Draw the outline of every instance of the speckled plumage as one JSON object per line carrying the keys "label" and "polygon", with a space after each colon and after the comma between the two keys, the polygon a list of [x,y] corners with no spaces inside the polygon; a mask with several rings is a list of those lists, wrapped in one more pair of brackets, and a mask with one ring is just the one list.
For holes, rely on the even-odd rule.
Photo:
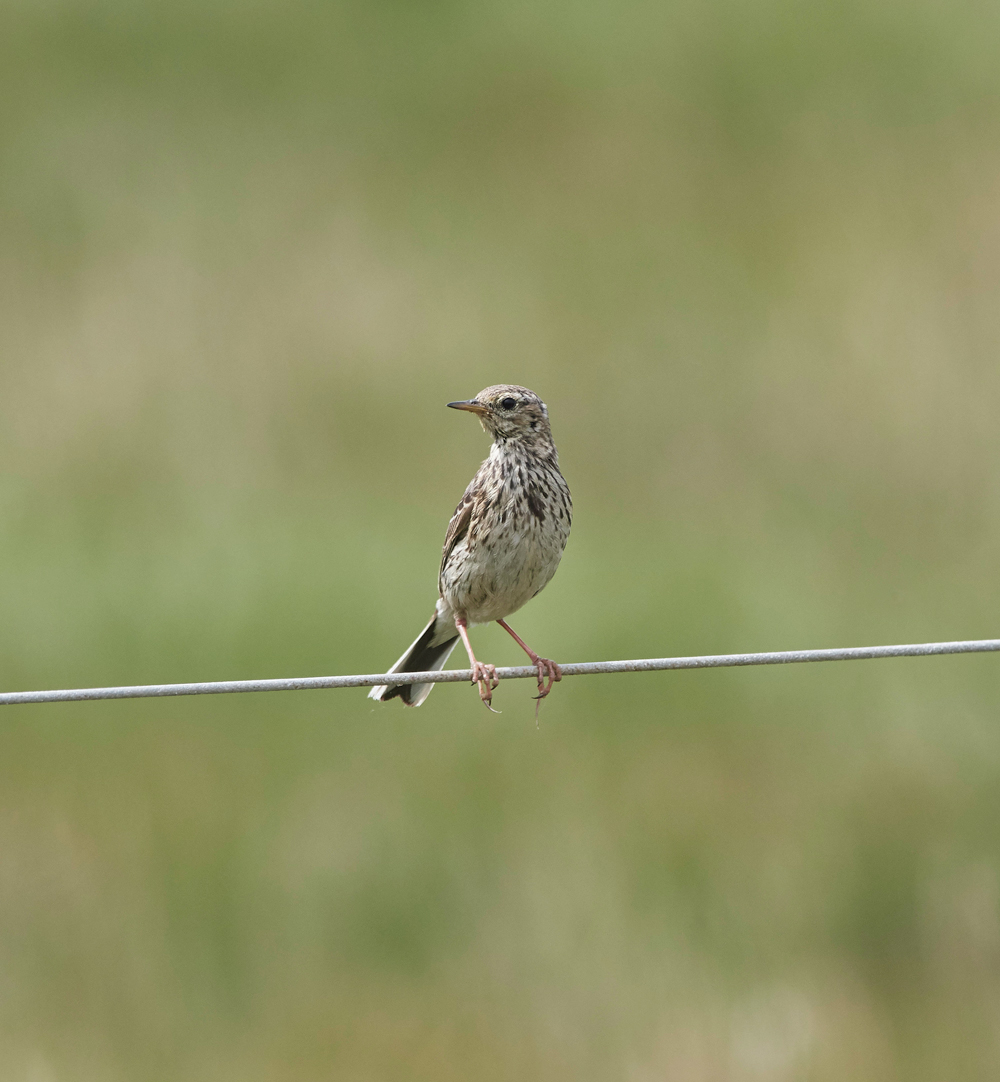
{"label": "speckled plumage", "polygon": [[[448,526],[439,575],[439,597],[435,613],[425,629],[390,672],[417,672],[442,668],[466,626],[503,620],[540,592],[556,572],[571,529],[572,505],[569,489],[560,471],[545,404],[531,390],[515,385],[495,385],[480,392],[473,400],[448,404],[477,414],[493,442],[490,453],[467,488]],[[373,687],[370,697],[382,701],[399,695],[408,705],[420,705],[434,684]],[[540,694],[547,694],[554,679],[559,679],[559,667],[535,654],[504,624],[538,666]],[[488,706],[496,679],[491,667],[477,663],[466,640],[474,671],[481,668],[480,692]],[[542,690],[542,676],[548,676],[548,687]]]}

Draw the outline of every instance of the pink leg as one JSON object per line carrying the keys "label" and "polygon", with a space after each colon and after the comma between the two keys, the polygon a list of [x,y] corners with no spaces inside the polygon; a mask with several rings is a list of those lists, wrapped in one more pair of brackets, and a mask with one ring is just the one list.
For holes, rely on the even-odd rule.
{"label": "pink leg", "polygon": [[494,665],[481,663],[475,657],[467,632],[467,622],[463,619],[456,616],[455,623],[466,649],[471,665],[473,682],[478,683],[480,696],[483,702],[491,711],[496,712],[491,706],[492,692],[498,685],[499,681]]}
{"label": "pink leg", "polygon": [[[541,699],[548,695],[554,682],[562,680],[562,673],[560,668],[552,659],[542,658],[529,648],[524,642],[502,618],[496,622],[509,633],[527,654],[538,673],[538,688],[539,694],[536,698]],[[547,677],[547,683],[543,688]]]}

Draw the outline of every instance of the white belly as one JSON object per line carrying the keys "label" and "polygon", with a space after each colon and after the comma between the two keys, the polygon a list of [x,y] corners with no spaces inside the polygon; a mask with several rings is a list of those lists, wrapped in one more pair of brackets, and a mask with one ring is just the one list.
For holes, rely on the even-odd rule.
{"label": "white belly", "polygon": [[470,624],[482,624],[503,618],[518,610],[550,581],[558,566],[566,539],[561,533],[541,529],[534,518],[528,516],[517,533],[505,532],[479,537],[470,547],[464,539],[455,546],[443,578],[443,598],[454,614],[463,615]]}

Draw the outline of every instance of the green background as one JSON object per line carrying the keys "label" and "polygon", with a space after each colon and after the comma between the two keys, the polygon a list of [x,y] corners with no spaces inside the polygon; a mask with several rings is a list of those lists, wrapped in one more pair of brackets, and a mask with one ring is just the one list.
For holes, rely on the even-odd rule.
{"label": "green background", "polygon": [[[384,671],[430,615],[444,525],[487,446],[475,420],[443,408],[493,382],[526,383],[546,399],[577,512],[559,576],[513,623],[534,648],[561,661],[994,637],[1000,516],[1000,8],[929,0],[621,0],[248,1],[6,0],[0,33],[0,687],[14,689]],[[1000,1055],[1000,660],[987,656],[571,679],[556,687],[535,724],[530,682],[501,684],[492,716],[466,686],[439,687],[418,713],[343,691],[7,708],[0,719],[0,1075],[17,1082],[451,1082],[791,1082],[997,1079]],[[495,626],[473,632],[481,658],[520,664],[518,648]]]}

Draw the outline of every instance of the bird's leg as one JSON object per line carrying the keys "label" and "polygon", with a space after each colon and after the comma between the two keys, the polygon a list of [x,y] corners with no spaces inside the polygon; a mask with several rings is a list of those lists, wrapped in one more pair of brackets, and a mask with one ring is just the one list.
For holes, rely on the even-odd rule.
{"label": "bird's leg", "polygon": [[456,616],[455,623],[466,649],[471,665],[473,682],[478,684],[481,699],[490,711],[497,712],[491,707],[492,692],[499,684],[495,665],[481,663],[476,659],[468,636],[466,619]]}
{"label": "bird's leg", "polygon": [[529,648],[524,642],[502,618],[496,622],[508,632],[526,653],[537,670],[538,676],[538,688],[539,694],[536,698],[541,699],[548,695],[554,682],[562,680],[562,672],[559,666],[553,660],[541,657]]}

